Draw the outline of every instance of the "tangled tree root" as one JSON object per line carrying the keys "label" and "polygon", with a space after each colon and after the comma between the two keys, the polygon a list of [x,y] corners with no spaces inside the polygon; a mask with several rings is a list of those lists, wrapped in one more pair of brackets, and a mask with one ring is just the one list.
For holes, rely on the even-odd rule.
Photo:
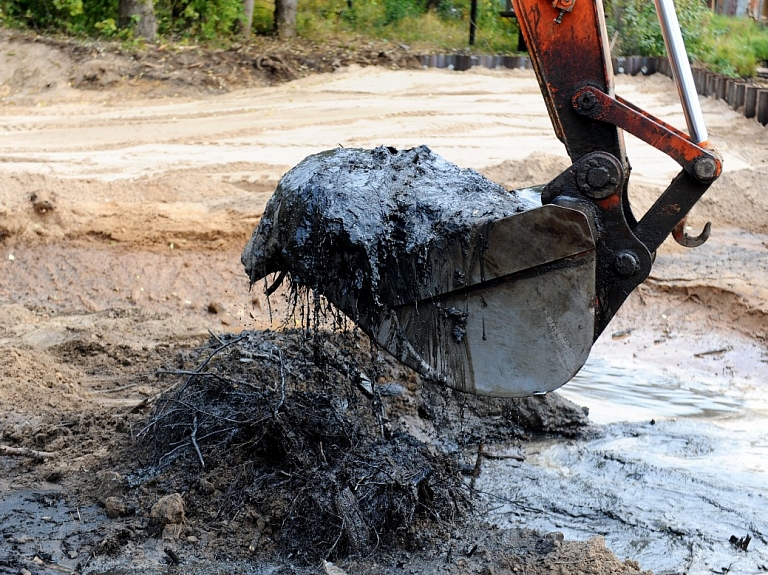
{"label": "tangled tree root", "polygon": [[152,457],[148,474],[159,475],[173,467],[175,477],[184,476],[188,488],[202,481],[209,486],[210,496],[191,503],[190,513],[232,517],[246,508],[260,531],[285,553],[310,562],[368,553],[378,546],[411,546],[418,538],[418,525],[429,522],[433,529],[447,528],[469,508],[469,497],[456,460],[407,434],[389,426],[376,383],[363,372],[372,366],[370,356],[352,333],[291,331],[287,332],[250,332],[213,338],[206,349],[199,350],[208,355],[196,371],[166,372],[179,378],[176,388],[161,397],[141,436]]}

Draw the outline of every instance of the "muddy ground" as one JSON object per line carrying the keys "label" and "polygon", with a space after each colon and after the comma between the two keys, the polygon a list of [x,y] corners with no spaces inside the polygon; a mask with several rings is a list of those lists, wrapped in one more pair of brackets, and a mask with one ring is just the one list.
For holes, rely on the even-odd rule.
{"label": "muddy ground", "polygon": [[[566,165],[564,151],[553,135],[533,74],[528,71],[422,71],[406,48],[389,46],[254,45],[214,52],[159,46],[137,55],[104,45],[81,45],[2,32],[0,40],[0,447],[0,572],[164,572],[172,569],[260,573],[282,572],[633,573],[643,568],[628,557],[615,558],[598,536],[586,542],[562,541],[560,535],[497,528],[483,523],[483,505],[473,497],[472,483],[483,470],[483,450],[499,457],[525,457],[525,444],[531,437],[599,433],[574,406],[558,409],[521,402],[481,404],[430,388],[371,348],[359,334],[302,336],[303,305],[292,315],[284,292],[267,299],[259,288],[249,291],[239,256],[281,174],[309,154],[334,147],[427,146],[450,160],[511,188],[546,182]],[[691,252],[668,242],[661,249],[651,278],[633,295],[593,350],[596,357],[626,357],[718,374],[748,373],[755,395],[765,397],[768,378],[768,202],[763,181],[768,171],[768,132],[716,101],[703,101],[712,140],[725,157],[725,173],[690,217],[694,232],[709,220],[716,226],[708,244]],[[194,406],[200,420],[167,420],[170,435],[148,437],[174,394],[214,380],[223,385],[263,382],[265,418],[275,405],[321,407],[320,397],[342,398],[323,413],[343,414],[361,437],[409,437],[396,445],[417,451],[430,470],[397,500],[413,506],[399,532],[387,518],[380,530],[348,527],[375,524],[371,514],[356,523],[358,511],[341,490],[330,507],[301,511],[264,494],[302,494],[313,478],[296,478],[300,463],[266,450],[259,456],[271,466],[271,482],[260,492],[244,470],[254,468],[238,441],[195,445],[206,404]],[[628,136],[635,206],[646,208],[677,171],[672,161]],[[679,127],[684,124],[672,83],[665,77],[618,78],[617,93]],[[311,472],[346,482],[361,466],[339,463],[317,450]],[[205,379],[188,375],[210,358],[217,371]],[[373,472],[356,477],[355,485],[388,484]],[[379,455],[398,469],[416,456]],[[280,438],[277,428],[269,427],[263,437]],[[372,465],[373,450],[359,457]]]}

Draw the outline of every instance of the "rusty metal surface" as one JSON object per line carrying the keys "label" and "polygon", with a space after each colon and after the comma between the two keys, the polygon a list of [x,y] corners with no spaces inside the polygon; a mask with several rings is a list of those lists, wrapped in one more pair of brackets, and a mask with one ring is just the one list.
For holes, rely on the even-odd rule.
{"label": "rusty metal surface", "polygon": [[686,229],[687,225],[687,217],[681,220],[672,232],[673,237],[677,243],[684,247],[693,248],[703,245],[709,237],[711,232],[711,222],[707,222],[704,228],[700,234],[696,236],[689,235]]}
{"label": "rusty metal surface", "polygon": [[703,158],[709,158],[715,166],[709,180],[717,179],[722,170],[722,161],[713,150],[693,142],[686,134],[619,97],[612,97],[591,87],[584,87],[576,92],[573,99],[574,108],[582,115],[613,124],[631,133],[645,142],[668,155],[690,173],[695,175],[694,164]]}
{"label": "rusty metal surface", "polygon": [[[564,144],[574,164],[572,171],[582,177],[576,181],[566,172],[546,185],[543,201],[581,207],[585,213],[592,213],[598,228],[597,333],[601,331],[629,294],[650,272],[651,254],[684,219],[690,209],[722,171],[722,160],[706,142],[695,143],[682,132],[634,106],[614,94],[604,17],[600,0],[578,0],[569,12],[564,12],[542,0],[513,0],[555,131]],[[626,130],[675,159],[684,169],[638,223],[629,205],[627,190],[629,169],[620,128]],[[617,179],[611,173],[617,172],[607,164],[598,170],[586,165],[576,168],[586,156],[600,152],[616,160],[625,174],[621,184],[600,191],[587,184]],[[694,238],[678,233],[673,236],[687,246],[700,245],[706,238],[706,233]]]}
{"label": "rusty metal surface", "polygon": [[577,209],[590,216],[596,225],[597,264],[595,286],[596,299],[595,308],[595,340],[629,295],[647,277],[653,261],[650,251],[633,233],[624,208],[627,173],[616,158],[605,152],[594,152],[583,157],[543,188],[542,195],[543,201]]}
{"label": "rusty metal surface", "polygon": [[651,250],[655,250],[684,219],[695,204],[710,187],[710,183],[700,183],[685,171],[681,171],[666,190],[640,220],[634,231],[637,237]]}
{"label": "rusty metal surface", "polygon": [[557,137],[563,142],[572,161],[576,161],[584,155],[594,151],[606,151],[626,164],[626,156],[622,137],[615,126],[583,117],[576,112],[572,105],[572,97],[580,87],[589,84],[608,94],[614,94],[612,63],[610,56],[602,4],[593,0],[580,0],[557,22],[560,11],[548,2],[540,0],[514,0],[514,6],[547,107]]}

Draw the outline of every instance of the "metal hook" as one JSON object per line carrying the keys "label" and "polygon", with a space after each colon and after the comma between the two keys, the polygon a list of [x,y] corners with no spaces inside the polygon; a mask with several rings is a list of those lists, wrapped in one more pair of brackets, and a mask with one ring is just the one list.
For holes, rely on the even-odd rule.
{"label": "metal hook", "polygon": [[672,235],[676,242],[680,245],[689,248],[699,247],[706,242],[710,235],[711,229],[711,222],[707,222],[701,233],[697,236],[689,236],[685,230],[687,218],[683,218],[673,230]]}

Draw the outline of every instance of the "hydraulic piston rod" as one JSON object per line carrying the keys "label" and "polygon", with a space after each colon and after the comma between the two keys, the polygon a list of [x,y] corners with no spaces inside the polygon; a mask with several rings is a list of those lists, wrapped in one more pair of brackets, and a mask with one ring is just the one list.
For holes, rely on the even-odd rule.
{"label": "hydraulic piston rod", "polygon": [[694,143],[701,144],[709,139],[694,82],[673,0],[654,0],[671,67],[681,101],[690,137]]}

